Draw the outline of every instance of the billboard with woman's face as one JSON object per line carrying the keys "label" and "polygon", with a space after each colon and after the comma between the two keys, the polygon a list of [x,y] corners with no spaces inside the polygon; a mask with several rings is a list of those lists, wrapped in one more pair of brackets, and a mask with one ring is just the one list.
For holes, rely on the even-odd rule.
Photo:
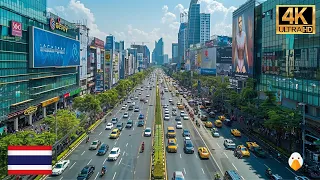
{"label": "billboard with woman's face", "polygon": [[253,69],[254,47],[254,2],[249,1],[242,6],[233,13],[233,22],[232,45],[232,71],[234,76],[249,77],[253,76]]}

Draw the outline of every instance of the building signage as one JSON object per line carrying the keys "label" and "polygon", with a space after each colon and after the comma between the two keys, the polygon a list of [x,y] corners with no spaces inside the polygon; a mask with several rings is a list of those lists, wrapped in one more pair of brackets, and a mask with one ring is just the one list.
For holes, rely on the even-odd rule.
{"label": "building signage", "polygon": [[68,94],[71,96],[78,94],[81,92],[81,88],[79,88],[77,89],[72,91]]}
{"label": "building signage", "polygon": [[22,23],[14,21],[11,21],[11,35],[14,36],[22,37]]}
{"label": "building signage", "polygon": [[111,54],[109,50],[106,50],[105,53],[105,61],[106,65],[110,65],[111,59]]}
{"label": "building signage", "polygon": [[31,106],[24,111],[24,115],[31,115],[37,111],[37,107],[35,106]]}
{"label": "building signage", "polygon": [[101,40],[95,37],[94,38],[94,42],[95,46],[99,47],[103,49],[104,49],[104,41]]}
{"label": "building signage", "polygon": [[53,98],[52,98],[48,100],[41,102],[43,108],[44,107],[45,107],[49,105],[59,101],[60,98],[59,97],[55,97]]}
{"label": "building signage", "polygon": [[66,32],[68,31],[68,26],[61,23],[61,18],[59,17],[55,20],[52,16],[49,20],[49,25],[51,30],[55,30],[56,29]]}
{"label": "building signage", "polygon": [[63,95],[64,100],[65,99],[69,97],[70,97],[70,93],[67,93]]}

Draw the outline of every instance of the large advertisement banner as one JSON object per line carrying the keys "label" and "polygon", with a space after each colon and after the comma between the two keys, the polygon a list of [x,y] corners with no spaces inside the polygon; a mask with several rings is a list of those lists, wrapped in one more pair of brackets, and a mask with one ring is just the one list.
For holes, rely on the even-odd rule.
{"label": "large advertisement banner", "polygon": [[217,51],[216,55],[217,55],[216,59],[216,63],[221,63],[232,64],[232,47],[217,47]]}
{"label": "large advertisement banner", "polygon": [[110,50],[106,50],[105,52],[105,56],[104,60],[105,58],[105,63],[106,65],[110,65],[111,59],[111,54]]}
{"label": "large advertisement banner", "polygon": [[105,49],[109,50],[113,50],[114,48],[114,37],[112,36],[107,36],[106,39],[106,48]]}
{"label": "large advertisement banner", "polygon": [[38,68],[59,67],[80,66],[80,42],[76,40],[65,37],[51,32],[36,28],[37,27],[31,27],[30,50],[30,64],[31,68]]}
{"label": "large advertisement banner", "polygon": [[233,13],[233,22],[232,45],[232,55],[233,75],[235,76],[248,77],[253,75],[253,68],[254,46],[254,8],[255,4],[254,1],[248,1],[249,5],[246,4],[244,9],[244,5],[234,12]]}
{"label": "large advertisement banner", "polygon": [[98,48],[96,49],[97,57],[97,70],[101,70],[101,52],[100,48]]}
{"label": "large advertisement banner", "polygon": [[200,73],[204,75],[215,75],[216,73],[216,48],[203,48],[201,51],[201,60]]}
{"label": "large advertisement banner", "polygon": [[104,87],[103,74],[104,73],[97,73],[96,76],[96,84],[95,88],[96,92],[100,92],[103,91]]}

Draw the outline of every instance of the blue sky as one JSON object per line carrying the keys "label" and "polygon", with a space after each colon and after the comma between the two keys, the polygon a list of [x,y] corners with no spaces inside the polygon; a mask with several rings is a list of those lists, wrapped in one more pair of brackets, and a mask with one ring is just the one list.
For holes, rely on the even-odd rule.
{"label": "blue sky", "polygon": [[[111,34],[115,36],[117,41],[124,40],[127,48],[132,43],[140,44],[144,41],[152,53],[154,46],[154,41],[163,36],[165,46],[164,50],[171,58],[171,43],[177,42],[177,34],[179,26],[180,16],[180,12],[188,9],[190,0],[182,0],[178,1],[174,0],[96,0],[48,0],[48,10],[57,14],[68,21],[75,22],[86,19],[88,26],[91,30],[89,35],[97,37],[105,41],[105,36]],[[201,7],[201,12],[211,13],[211,35],[231,35],[232,12],[247,0],[238,0],[234,1],[228,0],[199,0]]]}

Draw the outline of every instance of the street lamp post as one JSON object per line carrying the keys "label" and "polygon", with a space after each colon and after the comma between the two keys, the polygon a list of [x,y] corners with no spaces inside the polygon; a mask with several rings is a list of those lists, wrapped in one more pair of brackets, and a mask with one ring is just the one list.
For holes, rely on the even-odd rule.
{"label": "street lamp post", "polygon": [[302,125],[302,143],[303,141],[302,154],[304,161],[305,159],[305,105],[307,104],[303,103],[298,103],[299,106],[302,106],[303,110],[303,114]]}

